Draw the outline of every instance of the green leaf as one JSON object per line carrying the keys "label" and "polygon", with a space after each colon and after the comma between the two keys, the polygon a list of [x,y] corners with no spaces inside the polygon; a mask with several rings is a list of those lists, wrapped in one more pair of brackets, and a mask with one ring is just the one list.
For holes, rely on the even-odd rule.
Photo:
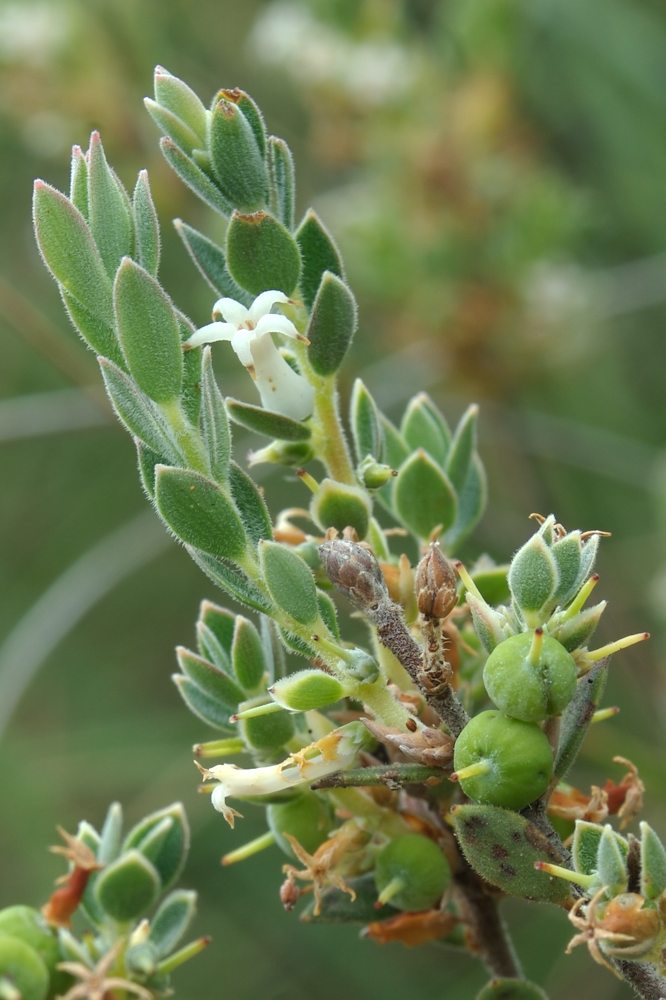
{"label": "green leaf", "polygon": [[315,583],[311,570],[299,556],[281,544],[269,541],[262,541],[259,546],[259,556],[265,582],[276,605],[297,622],[307,625],[315,622],[319,615]]}
{"label": "green leaf", "polygon": [[195,136],[196,144],[204,147],[207,130],[207,114],[206,109],[196,93],[183,81],[170,73],[163,66],[156,66],[154,74],[154,86],[155,100],[165,109],[169,111],[179,119]]}
{"label": "green leaf", "polygon": [[219,101],[226,101],[235,105],[240,110],[247,121],[252,131],[261,156],[265,157],[267,150],[267,134],[263,114],[254,100],[244,91],[238,88],[221,89],[216,95],[212,103],[213,109]]}
{"label": "green leaf", "polygon": [[188,253],[202,275],[216,294],[221,297],[230,297],[248,306],[252,303],[252,296],[248,295],[232,278],[227,269],[224,251],[212,241],[192,227],[176,218],[174,226]]}
{"label": "green leaf", "polygon": [[604,828],[598,824],[578,819],[575,822],[574,836],[571,847],[573,864],[576,872],[588,875],[594,875],[596,871],[598,847]]}
{"label": "green leaf", "polygon": [[[200,385],[201,369],[201,360],[198,351],[188,351],[182,351],[183,371],[183,382],[180,397],[180,404],[184,414],[193,427],[197,427],[199,422],[201,403],[201,389]],[[194,325],[181,311],[175,310],[179,326],[181,346],[189,339],[195,329]]]}
{"label": "green leaf", "polygon": [[265,290],[279,290],[288,295],[293,293],[298,281],[301,263],[297,244],[286,228],[275,218],[266,212],[260,211],[250,214],[241,214],[235,211],[231,218],[227,232],[226,254],[228,268],[234,280],[250,293],[256,295]]}
{"label": "green leaf", "polygon": [[109,807],[101,830],[99,847],[97,851],[97,860],[103,864],[107,864],[118,857],[121,847],[123,816],[121,804],[115,801]]}
{"label": "green leaf", "polygon": [[231,712],[235,711],[240,701],[244,700],[245,694],[233,678],[223,670],[202,657],[179,645],[176,650],[177,659],[182,672],[207,695],[218,702]]}
{"label": "green leaf", "polygon": [[288,629],[280,627],[279,632],[280,639],[284,647],[290,652],[312,661],[318,656],[317,651],[314,644],[306,642],[304,639]]}
{"label": "green leaf", "polygon": [[274,612],[274,606],[270,598],[266,595],[234,564],[203,552],[195,548],[188,548],[188,553],[193,560],[213,582],[240,603],[252,609],[269,615]]}
{"label": "green leaf", "polygon": [[189,155],[196,149],[200,148],[204,145],[200,137],[177,115],[157,102],[149,98],[144,98],[144,105],[149,114],[162,133],[180,149],[185,155]]}
{"label": "green leaf", "polygon": [[400,466],[393,490],[393,503],[396,513],[406,526],[422,539],[428,539],[436,528],[446,531],[456,521],[457,503],[455,492],[447,477],[429,455],[423,449],[419,449]]}
{"label": "green leaf", "polygon": [[112,326],[92,313],[76,299],[67,292],[61,285],[59,288],[64,307],[71,322],[84,341],[96,354],[110,359],[120,366],[126,369],[126,364]]}
{"label": "green leaf", "polygon": [[143,393],[132,379],[108,359],[100,358],[99,363],[105,387],[118,419],[131,434],[137,437],[154,452],[175,463],[178,459],[178,451],[171,437],[167,423],[159,410],[148,396]]}
{"label": "green leaf", "polygon": [[438,465],[445,466],[448,450],[448,442],[442,432],[440,426],[432,414],[429,399],[425,393],[421,393],[411,399],[402,419],[400,429],[402,437],[411,450],[424,449]]}
{"label": "green leaf", "polygon": [[666,890],[666,850],[662,842],[655,832],[646,822],[642,821],[640,825],[641,836],[640,857],[640,892],[646,899],[650,901],[659,899]]}
{"label": "green leaf", "polygon": [[229,469],[229,487],[235,504],[246,532],[250,540],[256,545],[263,539],[272,539],[272,522],[264,500],[251,477],[232,460]]}
{"label": "green leaf", "polygon": [[513,557],[508,576],[509,585],[515,602],[523,612],[539,612],[550,602],[556,591],[559,582],[557,565],[550,549],[541,535],[537,533],[531,537]]}
{"label": "green leaf", "polygon": [[340,640],[340,633],[336,607],[330,596],[319,589],[317,591],[317,599],[320,615],[322,619],[335,639]]}
{"label": "green leaf", "polygon": [[207,625],[202,621],[198,621],[196,625],[197,647],[200,655],[211,662],[216,666],[228,673],[231,668],[231,660],[229,654],[219,641],[217,637]]}
{"label": "green leaf", "polygon": [[196,901],[197,897],[195,892],[180,889],[173,891],[164,899],[151,921],[148,939],[156,948],[160,958],[170,954],[186,932],[196,913]]}
{"label": "green leaf", "polygon": [[559,581],[554,598],[558,604],[564,606],[573,598],[578,588],[578,583],[581,565],[581,542],[579,530],[569,533],[563,538],[553,544],[551,551],[557,565]]}
{"label": "green leaf", "polygon": [[477,422],[479,410],[477,404],[472,404],[461,418],[449,447],[445,468],[448,476],[457,491],[461,490],[468,478],[476,447]]}
{"label": "green leaf", "polygon": [[107,323],[113,314],[111,284],[87,223],[81,214],[63,194],[41,180],[36,180],[34,187],[33,212],[35,232],[39,249],[46,266],[65,291],[97,319]]}
{"label": "green leaf", "polygon": [[262,407],[247,403],[228,397],[226,401],[226,406],[229,416],[236,424],[254,432],[282,440],[295,441],[301,441],[308,440],[311,436],[310,427],[306,424],[292,419],[284,415],[267,410]]}
{"label": "green leaf", "polygon": [[361,379],[357,378],[354,383],[351,396],[350,407],[350,422],[357,460],[361,462],[369,455],[378,460],[382,459],[384,448],[384,434],[380,414],[372,396]]}
{"label": "green leaf", "polygon": [[383,460],[387,462],[393,469],[398,469],[410,455],[410,450],[398,430],[383,414],[380,414],[381,425],[384,442],[384,449]]}
{"label": "green leaf", "polygon": [[268,175],[265,161],[251,125],[241,110],[231,101],[222,99],[217,101],[212,111],[210,126],[209,150],[213,170],[225,195],[234,206],[245,212],[252,212],[265,206],[268,198]]}
{"label": "green leaf", "polygon": [[617,836],[610,825],[605,825],[599,841],[596,863],[596,870],[600,885],[606,886],[610,897],[622,894],[627,891],[628,877],[625,860],[626,854],[621,851],[618,842]]}
{"label": "green leaf", "polygon": [[232,205],[219,189],[202,169],[170,138],[166,136],[160,140],[160,148],[165,159],[170,166],[180,178],[205,204],[225,217],[230,216],[232,209]]}
{"label": "green leaf", "polygon": [[91,136],[88,158],[89,220],[90,229],[110,278],[113,279],[122,258],[132,255],[134,242],[134,226],[127,196],[107,162],[99,133],[95,131]]}
{"label": "green leaf", "polygon": [[125,853],[101,871],[95,883],[95,895],[100,905],[108,916],[121,923],[133,921],[141,917],[157,898],[160,888],[160,877],[153,865],[137,850],[133,849]]}
{"label": "green leaf", "polygon": [[325,478],[321,482],[310,504],[310,513],[315,522],[325,531],[329,528],[333,528],[342,533],[346,527],[353,527],[361,540],[365,538],[369,527],[372,508],[367,492],[360,487],[349,485]]}
{"label": "green leaf", "polygon": [[74,144],[72,151],[70,174],[70,192],[69,197],[71,202],[87,221],[88,217],[88,169],[87,160],[80,146]]}
{"label": "green leaf", "polygon": [[158,218],[152,198],[147,171],[142,169],[139,173],[133,194],[133,209],[136,243],[136,259],[143,268],[153,276],[157,276],[160,256],[160,235]]}
{"label": "green leaf", "polygon": [[247,692],[253,692],[260,684],[266,670],[262,642],[258,632],[252,622],[238,614],[236,618],[231,655],[232,664],[234,673],[241,687]]}
{"label": "green leaf", "polygon": [[292,154],[287,144],[281,139],[271,135],[268,141],[268,159],[270,194],[270,204],[271,212],[291,231],[294,225],[295,187],[295,174]]}
{"label": "green leaf", "polygon": [[215,604],[208,600],[202,600],[199,611],[199,621],[206,625],[214,635],[226,654],[230,657],[235,625],[235,615],[230,611]]}
{"label": "green leaf", "polygon": [[228,474],[231,451],[231,439],[224,399],[218,387],[213,370],[210,346],[206,347],[202,353],[201,366],[201,418],[202,438],[208,456],[211,473],[218,482],[224,482]]}
{"label": "green leaf", "polygon": [[554,775],[561,780],[566,775],[576,758],[584,740],[593,715],[599,706],[605,689],[608,673],[608,660],[604,660],[592,667],[578,682],[574,696],[562,715],[559,740],[554,766]]}
{"label": "green leaf", "polygon": [[128,833],[123,844],[123,852],[134,847],[152,863],[160,877],[162,892],[176,881],[183,869],[190,845],[190,832],[183,804],[176,802],[147,816]]}
{"label": "green leaf", "polygon": [[345,277],[341,255],[334,240],[315,211],[311,207],[306,213],[295,234],[303,262],[300,283],[301,296],[308,309],[312,308],[323,277],[327,271],[341,278]]}
{"label": "green leaf", "polygon": [[[483,515],[487,501],[487,481],[484,467],[478,455],[474,453],[470,464],[467,477],[457,496],[458,505],[456,521],[452,528],[447,532],[446,537],[450,551],[470,534]],[[508,601],[508,584],[506,588]],[[504,576],[506,582],[506,570]]]}
{"label": "green leaf", "polygon": [[156,280],[141,267],[129,258],[125,258],[118,271],[114,285],[114,308],[119,337],[130,372],[141,389],[156,402],[168,402],[180,395],[183,379],[183,361],[179,325],[171,302]]}
{"label": "green leaf", "polygon": [[243,525],[233,504],[216,484],[199,474],[188,469],[158,466],[156,470],[156,504],[159,512],[165,522],[179,539],[211,555],[234,559],[242,556],[246,548],[246,540]]}
{"label": "green leaf", "polygon": [[206,693],[187,677],[181,674],[173,674],[172,678],[183,700],[190,711],[198,718],[213,728],[221,732],[228,733],[236,732],[234,728],[229,722],[231,712],[217,700]]}
{"label": "green leaf", "polygon": [[355,300],[351,291],[341,279],[328,270],[323,276],[313,304],[307,334],[310,344],[308,348],[308,357],[313,370],[322,377],[334,374],[342,364],[357,327],[357,309]]}
{"label": "green leaf", "polygon": [[137,451],[137,461],[140,480],[148,499],[154,500],[155,490],[155,469],[157,465],[161,465],[168,464],[167,458],[163,455],[158,454],[145,445],[138,438],[134,438]]}
{"label": "green leaf", "polygon": [[534,868],[534,863],[541,860],[559,863],[560,857],[546,836],[535,826],[519,814],[499,807],[487,805],[466,804],[452,807],[454,833],[468,862],[481,877],[506,893],[527,899],[563,903],[569,896],[570,888],[567,883]]}
{"label": "green leaf", "polygon": [[[274,753],[284,747],[294,736],[294,720],[285,710],[263,716],[253,717],[240,720],[239,725],[240,733],[246,745],[260,751]],[[242,707],[247,708],[266,703],[266,698],[263,696],[244,703]]]}

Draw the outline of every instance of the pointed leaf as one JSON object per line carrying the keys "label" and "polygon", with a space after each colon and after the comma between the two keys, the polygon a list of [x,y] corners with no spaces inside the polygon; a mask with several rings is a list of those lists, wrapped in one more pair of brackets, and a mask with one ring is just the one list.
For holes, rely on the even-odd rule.
{"label": "pointed leaf", "polygon": [[164,899],[150,923],[150,928],[148,939],[156,947],[158,956],[162,958],[171,953],[186,932],[196,912],[196,893],[192,891],[180,890],[175,890]]}
{"label": "pointed leaf", "polygon": [[139,388],[134,381],[112,362],[104,358],[100,358],[99,363],[105,387],[118,419],[131,434],[137,437],[154,452],[174,462],[178,461],[178,451],[171,437],[167,423],[158,408]]}
{"label": "pointed leaf", "polygon": [[203,144],[201,138],[192,128],[170,109],[149,98],[144,98],[144,105],[149,114],[162,133],[182,151],[184,155],[191,154],[195,149],[202,148]]}
{"label": "pointed leaf", "polygon": [[260,684],[266,670],[262,644],[260,636],[252,622],[238,614],[236,618],[231,655],[232,664],[234,673],[241,687],[247,692],[253,692]]}
{"label": "pointed leaf", "polygon": [[88,167],[86,158],[80,146],[76,145],[72,147],[70,177],[70,200],[86,220],[88,220]]}
{"label": "pointed leaf", "polygon": [[334,240],[315,211],[310,208],[306,213],[297,230],[295,236],[300,249],[303,262],[300,283],[301,295],[306,306],[311,310],[325,272],[329,272],[341,278],[345,277],[340,253]]}
{"label": "pointed leaf", "polygon": [[196,625],[197,648],[201,656],[206,659],[225,672],[229,673],[231,669],[231,662],[229,654],[223,647],[211,629],[203,621],[198,621]]}
{"label": "pointed leaf", "polygon": [[406,526],[422,539],[428,539],[436,528],[446,531],[456,521],[457,505],[455,491],[445,474],[424,450],[419,449],[400,467],[393,491],[393,504],[397,514]]}
{"label": "pointed leaf", "polygon": [[449,447],[445,468],[448,476],[457,491],[461,490],[467,479],[476,447],[476,440],[478,413],[478,405],[472,404],[461,418]]}
{"label": "pointed leaf", "polygon": [[181,120],[194,134],[200,147],[204,145],[207,131],[207,114],[206,109],[196,93],[183,81],[170,73],[163,66],[157,66],[154,75],[154,87],[155,99],[159,104]]}
{"label": "pointed leaf", "polygon": [[233,559],[241,557],[246,549],[245,531],[235,507],[217,485],[199,474],[187,469],[159,466],[156,469],[156,505],[164,521],[179,539],[211,555]]}
{"label": "pointed leaf", "polygon": [[[63,286],[59,287],[60,292],[64,307],[70,320],[77,331],[88,346],[100,356],[108,358],[118,365],[123,368],[127,367],[112,325],[95,315],[65,290]],[[112,320],[112,313],[109,313],[109,320]]]}
{"label": "pointed leaf", "polygon": [[584,740],[593,715],[599,706],[605,689],[608,673],[608,660],[604,660],[592,667],[578,682],[574,696],[562,715],[559,740],[554,767],[554,773],[557,778],[561,779],[566,775],[576,758]]}
{"label": "pointed leaf", "polygon": [[240,603],[252,609],[269,615],[274,612],[274,605],[268,596],[264,593],[233,563],[220,559],[194,548],[188,547],[188,553],[193,560],[213,582]]}
{"label": "pointed leaf", "polygon": [[292,154],[287,144],[281,139],[270,135],[268,142],[268,159],[270,194],[270,205],[272,213],[291,231],[294,225],[295,183],[295,174]]}
{"label": "pointed leaf", "polygon": [[266,164],[252,127],[243,112],[231,101],[222,99],[217,101],[212,111],[209,144],[212,168],[225,195],[233,205],[243,212],[252,212],[265,207],[268,197],[268,174]]}
{"label": "pointed leaf", "polygon": [[139,264],[152,276],[156,276],[159,268],[160,250],[160,236],[158,218],[152,198],[147,171],[142,169],[139,173],[133,195],[133,209],[136,243],[136,258]]}
{"label": "pointed leaf", "polygon": [[[481,518],[485,510],[487,502],[487,481],[484,467],[478,455],[474,454],[472,458],[466,480],[457,496],[458,508],[456,522],[446,535],[447,542],[450,550],[459,545],[471,532]],[[506,570],[504,576],[506,582]]]}
{"label": "pointed leaf", "polygon": [[308,440],[311,436],[311,431],[308,425],[279,413],[272,412],[261,407],[250,404],[228,397],[226,401],[226,407],[230,418],[238,425],[257,433],[281,440],[296,441]]}
{"label": "pointed leaf", "polygon": [[202,436],[213,477],[220,483],[224,482],[228,473],[231,451],[231,439],[224,399],[218,387],[213,370],[210,347],[206,347],[202,353],[201,366],[201,418]]}
{"label": "pointed leaf", "polygon": [[110,278],[113,279],[122,258],[132,255],[134,242],[134,229],[132,216],[128,208],[127,195],[107,163],[102,143],[98,132],[92,132],[88,157],[89,218],[90,229]]}
{"label": "pointed leaf", "polygon": [[195,229],[176,218],[174,226],[188,253],[202,275],[216,294],[221,297],[230,297],[244,305],[249,306],[252,301],[252,296],[248,295],[233,279],[227,270],[224,252],[219,246]]}
{"label": "pointed leaf", "polygon": [[206,694],[231,711],[235,710],[239,703],[245,696],[242,690],[231,676],[202,657],[183,647],[179,646],[176,650],[179,665],[183,673]]}
{"label": "pointed leaf", "polygon": [[103,864],[107,864],[119,856],[121,845],[123,815],[121,806],[117,801],[109,806],[100,834],[100,841],[97,853],[97,860]]}
{"label": "pointed leaf", "polygon": [[410,400],[402,420],[400,429],[403,439],[412,450],[421,449],[425,450],[438,465],[445,466],[448,449],[448,443],[442,434],[441,429],[431,412],[428,405],[430,401],[425,393],[421,393]]}
{"label": "pointed leaf", "polygon": [[310,569],[302,559],[289,549],[278,543],[263,540],[259,546],[259,556],[265,582],[275,603],[296,621],[305,624],[315,623],[319,613],[314,578]]}
{"label": "pointed leaf", "polygon": [[235,615],[230,611],[215,604],[208,600],[202,600],[199,611],[199,621],[209,628],[228,657],[230,657],[235,627]]}
{"label": "pointed leaf", "polygon": [[189,848],[190,840],[190,831],[183,805],[176,802],[147,816],[128,833],[123,844],[124,851],[135,847],[153,864],[160,877],[162,892],[174,883],[183,869]]}
{"label": "pointed leaf", "polygon": [[611,826],[607,824],[604,828],[599,842],[596,863],[597,876],[601,885],[607,887],[609,897],[615,896],[627,891],[628,877],[625,861],[626,855],[620,849],[616,835]]}
{"label": "pointed leaf", "polygon": [[183,700],[192,714],[213,728],[221,732],[228,733],[235,732],[234,727],[228,722],[232,712],[217,700],[209,695],[188,678],[181,674],[173,674],[172,678]]}
{"label": "pointed leaf", "polygon": [[658,900],[666,890],[666,850],[662,842],[655,832],[645,821],[640,822],[641,838],[640,856],[641,862],[640,889],[642,895],[648,900]]}
{"label": "pointed leaf", "polygon": [[342,280],[330,271],[326,271],[323,276],[313,304],[307,334],[310,344],[308,348],[308,356],[311,366],[318,375],[327,376],[334,374],[340,366],[350,345],[357,327],[357,307],[352,292]]}
{"label": "pointed leaf", "polygon": [[384,447],[384,434],[380,414],[373,398],[361,379],[357,378],[354,383],[350,403],[350,422],[357,460],[361,462],[369,455],[378,460],[382,460]]}
{"label": "pointed leaf", "polygon": [[248,537],[256,545],[263,539],[271,539],[273,534],[271,518],[263,498],[251,477],[233,461],[229,468],[229,487],[235,504]]}
{"label": "pointed leaf", "polygon": [[166,161],[180,178],[205,204],[225,217],[230,216],[233,206],[208,176],[172,139],[167,136],[160,141],[160,148]]}
{"label": "pointed leaf", "polygon": [[234,104],[244,116],[251,129],[261,156],[265,157],[267,150],[267,137],[265,124],[262,112],[254,100],[244,91],[238,88],[221,89],[216,95],[212,103],[213,109],[220,100]]}

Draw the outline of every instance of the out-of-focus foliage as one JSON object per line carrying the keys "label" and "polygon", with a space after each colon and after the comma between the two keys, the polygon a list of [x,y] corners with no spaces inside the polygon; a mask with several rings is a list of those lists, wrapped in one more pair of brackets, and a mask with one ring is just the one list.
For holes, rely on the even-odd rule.
{"label": "out-of-focus foliage", "polygon": [[[51,842],[53,825],[100,814],[109,799],[121,798],[133,814],[188,793],[191,766],[180,749],[199,734],[171,691],[172,647],[187,630],[200,597],[211,589],[150,520],[129,523],[143,508],[129,450],[99,399],[93,362],[74,338],[33,247],[29,218],[30,179],[37,173],[66,186],[59,171],[72,138],[84,144],[92,127],[102,126],[109,155],[127,182],[140,160],[149,170],[160,212],[203,228],[203,212],[161,162],[155,129],[140,106],[155,63],[163,63],[206,95],[222,82],[250,90],[297,153],[303,197],[322,209],[343,245],[351,281],[360,298],[365,382],[387,411],[426,386],[452,416],[473,393],[482,405],[480,447],[489,470],[492,505],[479,538],[493,555],[504,558],[524,534],[524,517],[533,509],[556,510],[561,520],[614,531],[599,566],[614,606],[616,634],[662,623],[666,539],[663,514],[664,373],[663,354],[665,219],[660,203],[666,157],[663,135],[666,17],[658,0],[536,0],[530,4],[495,0],[388,0],[243,3],[173,0],[18,0],[0,3],[0,178],[5,238],[0,251],[0,322],[2,329],[3,590],[0,705],[20,693],[25,672],[43,666],[40,682],[26,691],[2,737],[6,799],[19,803],[0,825],[2,903],[37,895],[55,873],[41,845]],[[231,843],[205,805],[189,796],[194,842],[186,882],[204,887],[200,925],[224,942],[180,974],[184,995],[208,997],[222,965],[233,996],[294,996],[383,995],[389,998],[467,997],[482,978],[443,952],[410,953],[354,941],[350,930],[297,926],[280,915],[274,858],[216,872],[216,859]],[[618,720],[597,727],[585,752],[600,766],[620,751],[638,762],[649,789],[647,819],[664,826],[660,760],[653,750],[664,717],[663,640],[650,650],[627,655],[608,696],[623,707]],[[541,913],[518,930],[518,944],[534,963],[527,969],[557,997],[572,986],[606,997],[621,995],[579,955],[560,960],[545,978],[537,941],[567,938],[567,928]],[[167,233],[164,281],[198,324],[207,318],[211,295]],[[53,582],[82,556],[77,569],[24,619]],[[339,212],[341,189],[354,193],[354,215]],[[646,620],[645,607],[652,595],[656,623]],[[231,396],[237,368],[224,375]]]}

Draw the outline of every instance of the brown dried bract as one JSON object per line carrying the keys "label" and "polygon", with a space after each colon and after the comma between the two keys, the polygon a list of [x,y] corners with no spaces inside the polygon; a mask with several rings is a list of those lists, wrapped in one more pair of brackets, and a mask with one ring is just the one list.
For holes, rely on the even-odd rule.
{"label": "brown dried bract", "polygon": [[459,922],[456,916],[441,910],[431,910],[414,913],[402,913],[383,921],[372,922],[362,930],[362,935],[382,945],[392,942],[399,942],[408,947],[417,947],[447,937]]}
{"label": "brown dried bract", "polygon": [[409,760],[433,767],[439,767],[450,770],[452,762],[454,740],[450,735],[439,729],[428,727],[419,728],[414,732],[389,728],[375,721],[363,718],[366,727],[379,741],[396,750]]}

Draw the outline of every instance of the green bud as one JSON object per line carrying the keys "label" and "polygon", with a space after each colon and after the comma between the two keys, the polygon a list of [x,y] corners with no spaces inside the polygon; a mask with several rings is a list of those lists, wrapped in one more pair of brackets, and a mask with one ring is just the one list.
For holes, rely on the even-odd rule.
{"label": "green bud", "polygon": [[459,781],[465,794],[474,801],[517,810],[522,809],[546,791],[552,772],[552,752],[547,738],[538,725],[509,718],[496,711],[490,710],[481,713],[469,721],[456,740],[454,751],[454,779]]}
{"label": "green bud", "polygon": [[479,599],[474,593],[466,591],[465,599],[470,611],[475,632],[486,651],[490,653],[506,639],[506,624],[502,616],[483,600]]}
{"label": "green bud", "polygon": [[124,853],[100,872],[94,887],[96,900],[107,915],[113,919],[123,923],[135,920],[142,916],[158,896],[160,889],[160,879],[157,870],[138,850],[133,849]]}
{"label": "green bud", "polygon": [[258,211],[252,214],[244,214],[234,211],[227,232],[226,254],[229,271],[233,278],[243,288],[255,296],[264,290],[277,289],[290,296],[297,285],[301,264],[298,246],[289,232],[278,220],[266,212]]}
{"label": "green bud", "polygon": [[180,540],[212,555],[232,559],[241,557],[246,549],[246,540],[244,527],[233,504],[215,483],[192,470],[160,465],[156,467],[156,503],[158,511],[167,525]]}
{"label": "green bud", "polygon": [[282,465],[290,467],[301,467],[314,458],[314,450],[312,444],[308,441],[287,441],[277,440],[262,448],[250,453],[249,462],[250,466],[266,463]]}
{"label": "green bud", "polygon": [[363,649],[358,648],[348,651],[348,659],[340,664],[340,668],[345,674],[357,681],[363,683],[373,683],[379,678],[379,667],[375,659]]}
{"label": "green bud", "polygon": [[210,127],[210,153],[212,168],[225,195],[234,206],[245,212],[252,212],[265,207],[268,197],[268,174],[265,161],[256,139],[254,132],[246,117],[235,103],[224,99],[218,101],[213,109]]}
{"label": "green bud", "polygon": [[455,523],[457,511],[457,498],[453,487],[445,474],[425,450],[421,448],[414,452],[400,467],[393,491],[393,503],[395,511],[404,524],[421,539],[426,540],[436,531],[446,531]]}
{"label": "green bud", "polygon": [[357,470],[358,477],[366,490],[374,491],[380,489],[388,483],[392,477],[396,476],[397,472],[387,465],[376,461],[369,453],[364,460],[359,463]]}
{"label": "green bud", "polygon": [[525,633],[507,638],[494,648],[485,664],[483,675],[484,683],[489,696],[496,706],[507,715],[526,722],[538,722],[554,715],[560,715],[572,699],[576,688],[577,672],[574,660],[559,642],[537,629],[534,633]]}
{"label": "green bud", "polygon": [[161,66],[156,66],[154,74],[154,85],[155,99],[158,104],[180,120],[190,131],[194,137],[193,148],[197,146],[202,148],[206,145],[207,123],[207,111],[203,104],[195,93],[185,82],[174,76]]}
{"label": "green bud", "polygon": [[267,809],[267,819],[269,827],[280,849],[289,857],[294,858],[293,850],[286,835],[293,837],[309,853],[313,853],[327,838],[334,824],[333,811],[327,799],[312,792],[307,792],[285,802],[270,804]]}
{"label": "green bud", "polygon": [[388,903],[402,911],[418,911],[430,909],[438,903],[451,879],[450,868],[439,846],[430,838],[417,834],[407,833],[392,840],[377,855],[374,874],[380,904]]}
{"label": "green bud", "polygon": [[641,894],[648,900],[657,900],[666,890],[666,849],[654,830],[643,820],[640,824],[641,838],[640,856],[641,860]]}
{"label": "green bud", "polygon": [[312,572],[303,560],[288,548],[276,542],[262,541],[259,546],[259,557],[264,578],[270,594],[276,604],[294,620],[304,625],[313,624],[317,621],[319,614],[315,582]]}
{"label": "green bud", "polygon": [[508,576],[509,584],[514,601],[527,622],[533,627],[544,622],[554,607],[553,601],[559,582],[559,574],[556,561],[542,534],[537,532],[514,556],[511,563]]}
{"label": "green bud", "polygon": [[269,690],[273,700],[286,709],[291,711],[302,712],[321,708],[339,701],[346,693],[344,686],[337,678],[317,669],[305,669],[291,674],[277,681]]}
{"label": "green bud", "polygon": [[303,261],[303,267],[299,286],[303,300],[308,309],[312,307],[324,275],[327,271],[340,278],[344,277],[341,255],[334,240],[315,211],[309,208],[295,233]]}
{"label": "green bud", "polygon": [[626,891],[628,882],[628,877],[625,859],[626,855],[621,851],[617,837],[611,826],[607,824],[604,828],[599,841],[596,862],[596,873],[600,884],[606,887],[610,897],[617,895]]}
{"label": "green bud", "polygon": [[368,531],[371,514],[371,505],[366,492],[360,488],[325,478],[321,483],[310,504],[310,514],[323,531],[331,527],[341,532],[347,527],[354,528],[360,539],[364,538]]}
{"label": "green bud", "polygon": [[189,850],[190,832],[183,805],[177,802],[148,815],[128,833],[123,844],[123,852],[134,847],[153,864],[160,878],[162,892],[176,881],[182,870]]}
{"label": "green bud", "polygon": [[313,370],[320,376],[334,375],[341,365],[352,340],[357,327],[357,306],[352,292],[342,279],[330,271],[325,271],[315,297],[306,334],[310,342],[308,349],[308,357]]}
{"label": "green bud", "polygon": [[23,940],[10,935],[0,934],[0,984],[7,983],[15,988],[14,997],[18,1000],[46,1000],[49,989],[49,973],[44,962],[36,950]]}
{"label": "green bud", "polygon": [[474,870],[485,880],[508,894],[534,900],[561,903],[569,897],[571,887],[565,882],[533,867],[545,858],[557,863],[560,857],[546,836],[533,824],[517,813],[490,805],[455,805],[451,810],[455,834],[465,857]]}
{"label": "green bud", "polygon": [[572,652],[586,645],[596,630],[601,617],[607,606],[607,601],[603,601],[592,607],[584,610],[569,619],[563,621],[549,633],[568,650]]}
{"label": "green bud", "polygon": [[548,1000],[547,994],[537,985],[524,979],[496,978],[487,983],[477,996],[476,1000]]}

